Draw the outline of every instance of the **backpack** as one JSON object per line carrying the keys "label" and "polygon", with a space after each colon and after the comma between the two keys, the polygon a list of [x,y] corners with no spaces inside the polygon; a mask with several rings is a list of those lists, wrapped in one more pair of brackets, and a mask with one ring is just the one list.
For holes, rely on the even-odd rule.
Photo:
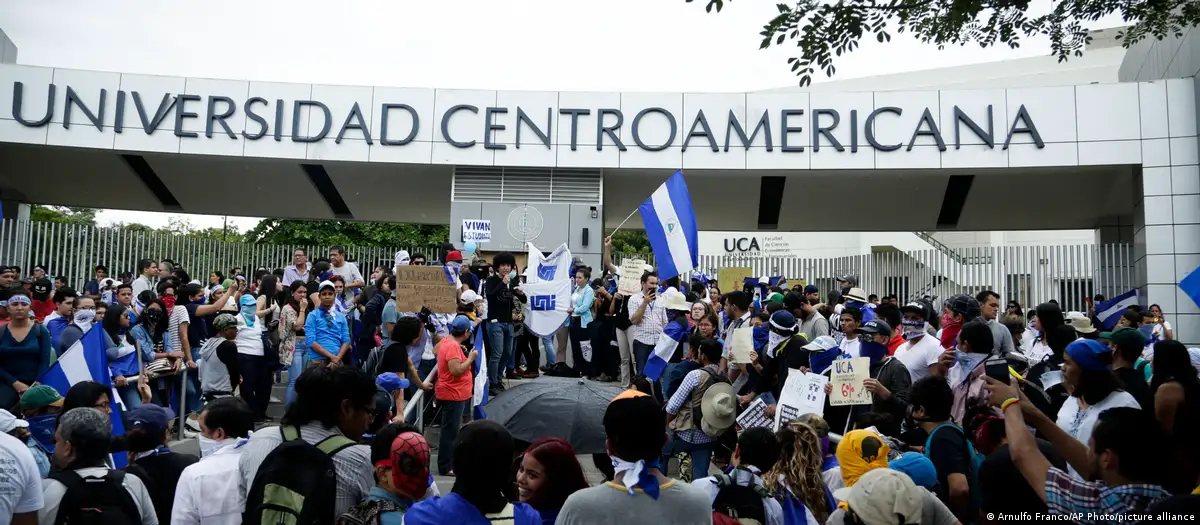
{"label": "backpack", "polygon": [[382,500],[369,500],[360,503],[350,510],[342,515],[335,521],[335,525],[376,525],[380,523],[380,515],[386,513],[406,510],[392,501]]}
{"label": "backpack", "polygon": [[943,423],[932,430],[929,434],[924,446],[924,454],[932,460],[930,454],[932,441],[937,432],[945,427],[951,428],[958,432],[963,438],[967,446],[969,459],[968,464],[969,471],[967,476],[970,491],[971,505],[972,510],[980,508],[982,501],[982,496],[980,489],[978,474],[985,458],[985,456],[976,451],[971,441],[961,427],[952,423]]}
{"label": "backpack", "polygon": [[285,426],[279,428],[284,441],[267,455],[258,470],[247,496],[243,523],[247,525],[283,524],[290,525],[325,525],[333,522],[337,483],[332,456],[356,444],[342,435],[331,436],[314,445],[300,438],[299,427]]}
{"label": "backpack", "polygon": [[126,474],[122,471],[110,470],[102,477],[82,477],[76,471],[65,470],[51,473],[49,478],[58,481],[67,487],[62,498],[55,521],[56,525],[70,524],[75,525],[118,525],[123,524],[140,525],[142,521],[139,509],[132,496],[122,484]]}
{"label": "backpack", "polygon": [[702,422],[703,418],[702,411],[702,399],[709,388],[716,384],[724,383],[730,384],[729,379],[725,375],[713,372],[707,368],[701,367],[700,370],[709,376],[709,381],[698,388],[698,391],[693,391],[693,399],[697,400],[692,407],[692,423],[695,429],[703,431]]}
{"label": "backpack", "polygon": [[723,473],[715,476],[715,483],[718,488],[718,493],[712,504],[714,523],[718,523],[718,519],[723,520],[728,519],[735,520],[742,525],[761,525],[767,523],[766,511],[763,500],[772,497],[765,488],[753,483],[749,486],[739,485],[730,475]]}

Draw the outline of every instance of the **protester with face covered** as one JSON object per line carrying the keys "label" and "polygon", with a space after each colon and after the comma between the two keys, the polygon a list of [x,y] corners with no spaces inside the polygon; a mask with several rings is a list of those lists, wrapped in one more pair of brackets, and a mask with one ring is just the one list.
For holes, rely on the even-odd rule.
{"label": "protester with face covered", "polygon": [[761,352],[752,351],[750,365],[758,377],[752,392],[742,396],[738,401],[745,407],[756,397],[762,397],[768,406],[768,412],[771,416],[790,371],[809,368],[809,353],[803,349],[807,341],[797,330],[797,320],[788,310],[780,310],[773,314],[769,323],[756,331],[766,331],[768,340]]}
{"label": "protester with face covered", "polygon": [[[870,360],[869,377],[864,383],[865,389],[872,393],[872,403],[870,408],[871,412],[891,414],[897,421],[903,420],[907,407],[908,391],[912,383],[909,371],[901,361],[888,355],[887,343],[891,338],[891,328],[882,320],[876,319],[863,324],[857,330],[862,340],[860,348],[860,357],[866,357]],[[826,383],[827,394],[831,392],[832,384]]]}
{"label": "protester with face covered", "polygon": [[905,341],[894,353],[894,357],[903,363],[907,368],[914,383],[927,376],[940,373],[938,363],[943,351],[939,341],[935,336],[929,335],[926,319],[926,309],[924,303],[912,302],[902,307],[901,311],[903,315],[899,330]]}

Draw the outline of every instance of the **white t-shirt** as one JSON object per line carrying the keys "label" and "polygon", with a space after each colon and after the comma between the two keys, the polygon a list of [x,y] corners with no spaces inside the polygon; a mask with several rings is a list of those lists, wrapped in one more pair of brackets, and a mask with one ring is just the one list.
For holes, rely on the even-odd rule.
{"label": "white t-shirt", "polygon": [[[264,351],[262,337],[262,331],[257,325],[252,327],[247,325],[241,314],[235,314],[238,324],[238,329],[235,341],[239,354],[258,356],[264,356]],[[256,319],[256,323],[261,322]]]}
{"label": "white t-shirt", "polygon": [[348,304],[353,301],[355,294],[349,285],[355,282],[365,281],[356,263],[347,261],[340,267],[331,266],[331,272],[335,275],[341,276],[345,281],[346,286],[343,293],[343,297]]}
{"label": "white t-shirt", "polygon": [[[1082,444],[1088,446],[1093,429],[1100,414],[1109,408],[1123,407],[1142,408],[1131,394],[1123,391],[1114,391],[1100,402],[1085,409],[1080,410],[1080,400],[1075,397],[1069,398],[1063,405],[1058,414],[1056,424],[1062,429]],[[1082,479],[1072,466],[1068,469],[1072,476]]]}
{"label": "white t-shirt", "polygon": [[860,348],[861,350],[861,335],[853,339],[844,339],[839,345],[840,348],[843,354],[846,354],[853,358],[861,357]]}
{"label": "white t-shirt", "polygon": [[906,366],[914,383],[928,376],[929,372],[928,367],[937,363],[943,351],[939,340],[929,335],[925,335],[914,341],[907,341],[895,351],[894,357]]}
{"label": "white t-shirt", "polygon": [[1026,352],[1025,355],[1029,362],[1034,364],[1039,363],[1054,354],[1053,351],[1046,343],[1044,339],[1040,339],[1035,341]]}
{"label": "white t-shirt", "polygon": [[0,516],[7,520],[15,514],[40,511],[44,504],[41,480],[35,460],[28,446],[16,438],[5,433],[0,435]]}
{"label": "white t-shirt", "polygon": [[[123,479],[123,486],[131,496],[138,509],[141,519],[142,525],[159,525],[152,499],[141,479],[134,475],[127,473]],[[66,486],[59,482],[51,479],[42,480],[45,502],[44,506],[38,513],[38,525],[51,525],[55,523],[62,499],[66,492]],[[106,467],[81,468],[74,471],[82,477],[100,477],[107,473],[110,469]]]}

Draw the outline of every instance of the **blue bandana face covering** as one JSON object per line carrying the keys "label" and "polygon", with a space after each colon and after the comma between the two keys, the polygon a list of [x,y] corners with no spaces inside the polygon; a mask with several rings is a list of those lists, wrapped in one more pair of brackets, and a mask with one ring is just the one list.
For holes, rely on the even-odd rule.
{"label": "blue bandana face covering", "polygon": [[864,340],[861,344],[860,349],[860,356],[869,358],[872,366],[876,365],[885,358],[887,357],[888,348],[884,345],[873,341]]}
{"label": "blue bandana face covering", "polygon": [[657,460],[650,462],[642,460],[635,462],[629,462],[614,456],[610,456],[614,469],[614,478],[622,483],[630,495],[636,495],[635,488],[640,489],[653,499],[657,500],[660,491],[657,479],[649,470],[660,468]]}

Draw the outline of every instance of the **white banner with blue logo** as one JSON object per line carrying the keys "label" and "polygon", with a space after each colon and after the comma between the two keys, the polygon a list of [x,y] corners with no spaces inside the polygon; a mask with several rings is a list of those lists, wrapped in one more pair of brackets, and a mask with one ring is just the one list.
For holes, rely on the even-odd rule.
{"label": "white banner with blue logo", "polygon": [[553,334],[564,324],[568,315],[568,309],[571,305],[571,281],[567,279],[560,279],[555,281],[547,281],[530,284],[523,284],[520,288],[526,295],[527,301],[524,307],[525,323],[529,330],[540,336],[545,336]]}
{"label": "white banner with blue logo", "polygon": [[527,285],[545,281],[572,280],[570,272],[573,259],[570,251],[565,243],[561,245],[547,256],[531,243],[527,243],[528,251],[527,268],[525,273]]}

